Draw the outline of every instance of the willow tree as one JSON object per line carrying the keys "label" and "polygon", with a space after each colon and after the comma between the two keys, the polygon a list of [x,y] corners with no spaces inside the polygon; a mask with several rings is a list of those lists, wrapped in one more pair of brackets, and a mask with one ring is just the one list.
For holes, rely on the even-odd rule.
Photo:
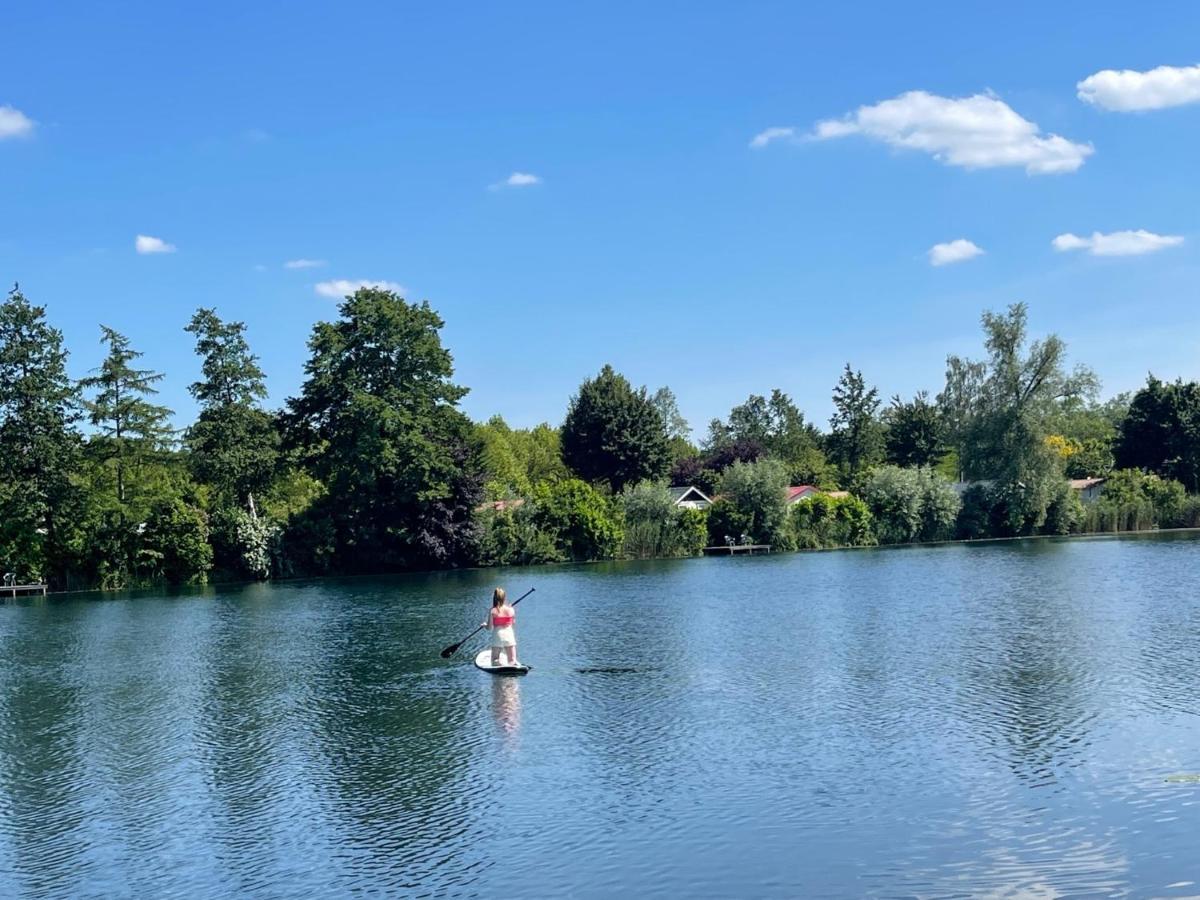
{"label": "willow tree", "polygon": [[1066,344],[1055,334],[1029,343],[1027,333],[1027,307],[1017,302],[1004,313],[985,312],[982,317],[987,359],[976,363],[950,358],[949,375],[957,379],[957,384],[948,383],[946,394],[954,394],[959,420],[960,463],[968,478],[990,481],[1009,531],[1026,534],[1041,528],[1062,477],[1061,464],[1047,444],[1048,426],[1063,400],[1094,397],[1099,385],[1093,372],[1082,365],[1066,370]]}

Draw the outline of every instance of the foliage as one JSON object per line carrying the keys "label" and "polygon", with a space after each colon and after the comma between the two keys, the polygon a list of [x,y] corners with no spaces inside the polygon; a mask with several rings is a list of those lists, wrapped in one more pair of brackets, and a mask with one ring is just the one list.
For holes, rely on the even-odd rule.
{"label": "foliage", "polygon": [[[764,456],[770,456],[785,464],[790,482],[835,487],[837,483],[837,471],[827,460],[821,446],[821,435],[811,423],[806,422],[803,414],[787,394],[775,388],[769,398],[753,394],[742,404],[733,408],[726,422],[715,418],[710,424],[703,457],[698,469],[711,472],[705,490],[715,489],[716,477],[735,461],[752,462]],[[704,484],[704,476],[687,479],[672,478],[675,484]]]}
{"label": "foliage", "polygon": [[650,401],[659,415],[664,427],[668,440],[672,442],[680,441],[687,443],[691,435],[691,428],[689,422],[682,414],[679,408],[677,398],[669,387],[664,386],[660,388],[650,397]]}
{"label": "foliage", "polygon": [[627,487],[617,499],[624,518],[624,540],[622,556],[634,558],[648,558],[697,555],[702,549],[707,538],[706,513],[702,511],[676,507],[672,496],[665,484],[647,481]]}
{"label": "foliage", "polygon": [[481,461],[487,476],[484,490],[487,500],[498,500],[529,496],[536,485],[568,478],[569,474],[562,460],[559,431],[543,423],[532,429],[511,429],[501,416],[494,416],[476,429],[482,446]]}
{"label": "foliage", "polygon": [[877,388],[867,388],[861,371],[854,372],[848,363],[833,392],[835,412],[830,421],[831,432],[829,438],[831,454],[850,480],[883,459],[884,451],[883,427],[877,414],[880,403]]}
{"label": "foliage", "polygon": [[542,485],[535,491],[532,521],[539,529],[552,536],[556,548],[563,558],[578,561],[609,559],[617,555],[623,540],[622,525],[614,502],[581,479],[567,479],[556,483]]}
{"label": "foliage", "polygon": [[1082,441],[1059,434],[1051,434],[1046,437],[1046,447],[1060,462],[1067,478],[1103,477],[1113,468],[1114,460],[1110,442],[1096,438],[1087,438]]}
{"label": "foliage", "polygon": [[935,404],[929,401],[927,392],[920,390],[909,403],[904,403],[898,395],[893,397],[892,404],[884,413],[886,458],[889,463],[904,467],[935,466],[945,452],[942,417]]}
{"label": "foliage", "polygon": [[213,552],[208,542],[208,529],[205,513],[178,498],[159,500],[154,504],[144,525],[138,561],[139,574],[144,581],[164,581],[173,584],[203,583],[212,564]]}
{"label": "foliage", "polygon": [[426,303],[410,304],[392,291],[363,287],[340,303],[337,322],[319,322],[313,329],[301,396],[290,401],[289,431],[310,472],[325,486],[328,494],[306,511],[303,530],[314,534],[313,517],[324,517],[334,541],[328,560],[339,571],[364,571],[457,564],[474,558],[477,532],[472,515],[482,496],[482,473],[474,427],[456,407],[466,390],[451,382],[453,362],[439,339],[443,320]]}
{"label": "foliage", "polygon": [[570,402],[562,430],[562,457],[567,466],[581,478],[589,482],[606,484],[615,494],[629,484],[665,476],[672,462],[664,422],[643,387],[635,391],[626,378],[606,364],[595,379],[586,379]]}
{"label": "foliage", "polygon": [[1068,481],[1060,479],[1054,484],[1046,510],[1046,517],[1041,529],[1043,534],[1064,535],[1078,531],[1086,518],[1084,506],[1078,492],[1071,487]]}
{"label": "foliage", "polygon": [[865,502],[854,496],[832,497],[825,494],[818,494],[794,504],[791,509],[791,524],[797,546],[801,549],[818,549],[839,547],[870,546],[876,543],[871,512]]}
{"label": "foliage", "polygon": [[283,530],[268,518],[254,515],[243,509],[229,506],[217,508],[210,519],[210,533],[215,567],[227,578],[240,579],[267,579],[272,573],[273,563],[280,551],[279,543]]}
{"label": "foliage", "polygon": [[1055,335],[1026,344],[1026,306],[1014,303],[1004,315],[985,312],[982,318],[988,361],[974,364],[952,357],[948,360],[947,385],[939,400],[958,442],[961,466],[967,478],[993,481],[991,497],[1000,513],[1000,531],[1005,534],[1032,534],[1043,526],[1063,465],[1047,445],[1048,424],[1066,401],[1084,400],[1096,394],[1095,374],[1082,366],[1069,373],[1064,369],[1065,344]]}
{"label": "foliage", "polygon": [[80,438],[75,428],[77,391],[66,371],[67,356],[60,331],[47,325],[44,308],[33,306],[15,286],[0,308],[0,568],[24,581],[47,579],[53,588],[65,588],[74,550],[80,495],[76,476],[80,463]]}
{"label": "foliage", "polygon": [[1121,426],[1116,452],[1117,465],[1123,468],[1141,468],[1178,480],[1191,492],[1200,491],[1200,384],[1183,382],[1165,383],[1150,375],[1145,386],[1135,394],[1130,404],[1128,414]]}
{"label": "foliage", "polygon": [[117,502],[124,503],[126,499],[126,477],[130,467],[137,469],[157,453],[171,447],[173,435],[169,422],[171,409],[151,403],[147,398],[158,393],[154,385],[165,377],[162,373],[132,367],[131,363],[144,354],[132,349],[127,337],[107,326],[101,326],[102,342],[108,346],[108,354],[95,375],[81,380],[81,387],[95,390],[94,398],[83,401],[91,423],[100,429],[100,435],[90,441],[90,448],[99,458],[111,461],[115,469],[115,487]]}
{"label": "foliage", "polygon": [[788,481],[786,467],[776,459],[765,459],[752,463],[734,462],[722,475],[719,486],[720,496],[709,509],[708,528],[712,544],[741,543],[744,539],[750,543],[767,544],[778,550],[793,549],[793,540],[788,526],[786,500]]}
{"label": "foliage", "polygon": [[865,485],[864,498],[874,518],[876,538],[882,544],[946,540],[953,536],[961,502],[950,483],[927,467],[907,469],[884,464],[871,473]]}
{"label": "foliage", "polygon": [[530,565],[561,562],[565,557],[556,545],[556,536],[539,528],[535,521],[535,511],[532,505],[526,504],[515,509],[496,510],[489,505],[480,516],[481,536],[478,562],[482,565]]}
{"label": "foliage", "polygon": [[265,490],[274,476],[278,458],[279,438],[271,417],[257,405],[266,396],[265,377],[245,340],[243,322],[223,322],[212,309],[200,308],[185,330],[196,335],[196,348],[202,359],[203,380],[193,383],[189,390],[200,406],[199,420],[187,431],[185,441],[194,475],[199,481],[212,485],[221,503],[249,507],[252,517],[257,515],[253,497]]}

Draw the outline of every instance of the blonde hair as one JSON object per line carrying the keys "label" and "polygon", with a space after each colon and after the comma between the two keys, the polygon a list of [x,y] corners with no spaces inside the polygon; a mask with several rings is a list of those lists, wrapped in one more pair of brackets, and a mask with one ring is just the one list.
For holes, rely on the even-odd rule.
{"label": "blonde hair", "polygon": [[502,588],[498,587],[494,589],[493,598],[493,607],[503,606],[506,602],[506,591]]}

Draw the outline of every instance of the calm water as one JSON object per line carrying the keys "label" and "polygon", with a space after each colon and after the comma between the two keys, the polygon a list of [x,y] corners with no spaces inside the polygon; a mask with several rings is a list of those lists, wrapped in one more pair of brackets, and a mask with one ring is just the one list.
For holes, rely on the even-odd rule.
{"label": "calm water", "polygon": [[[309,897],[346,895],[544,897],[713,897],[978,894],[1183,896],[1200,894],[1200,784],[1178,777],[1200,773],[1200,539],[1161,537],[641,563],[242,587],[165,597],[23,600],[0,607],[0,897]],[[497,679],[437,652],[482,620],[489,588],[499,580],[515,594],[538,587],[519,610],[521,655],[535,670],[525,679]]]}

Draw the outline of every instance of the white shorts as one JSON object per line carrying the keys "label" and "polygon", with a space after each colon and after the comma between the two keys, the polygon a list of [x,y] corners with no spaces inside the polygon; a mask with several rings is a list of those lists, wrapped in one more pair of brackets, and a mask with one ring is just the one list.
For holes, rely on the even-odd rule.
{"label": "white shorts", "polygon": [[497,648],[502,648],[515,646],[515,634],[513,626],[503,626],[505,627],[494,628],[492,632],[491,646]]}

